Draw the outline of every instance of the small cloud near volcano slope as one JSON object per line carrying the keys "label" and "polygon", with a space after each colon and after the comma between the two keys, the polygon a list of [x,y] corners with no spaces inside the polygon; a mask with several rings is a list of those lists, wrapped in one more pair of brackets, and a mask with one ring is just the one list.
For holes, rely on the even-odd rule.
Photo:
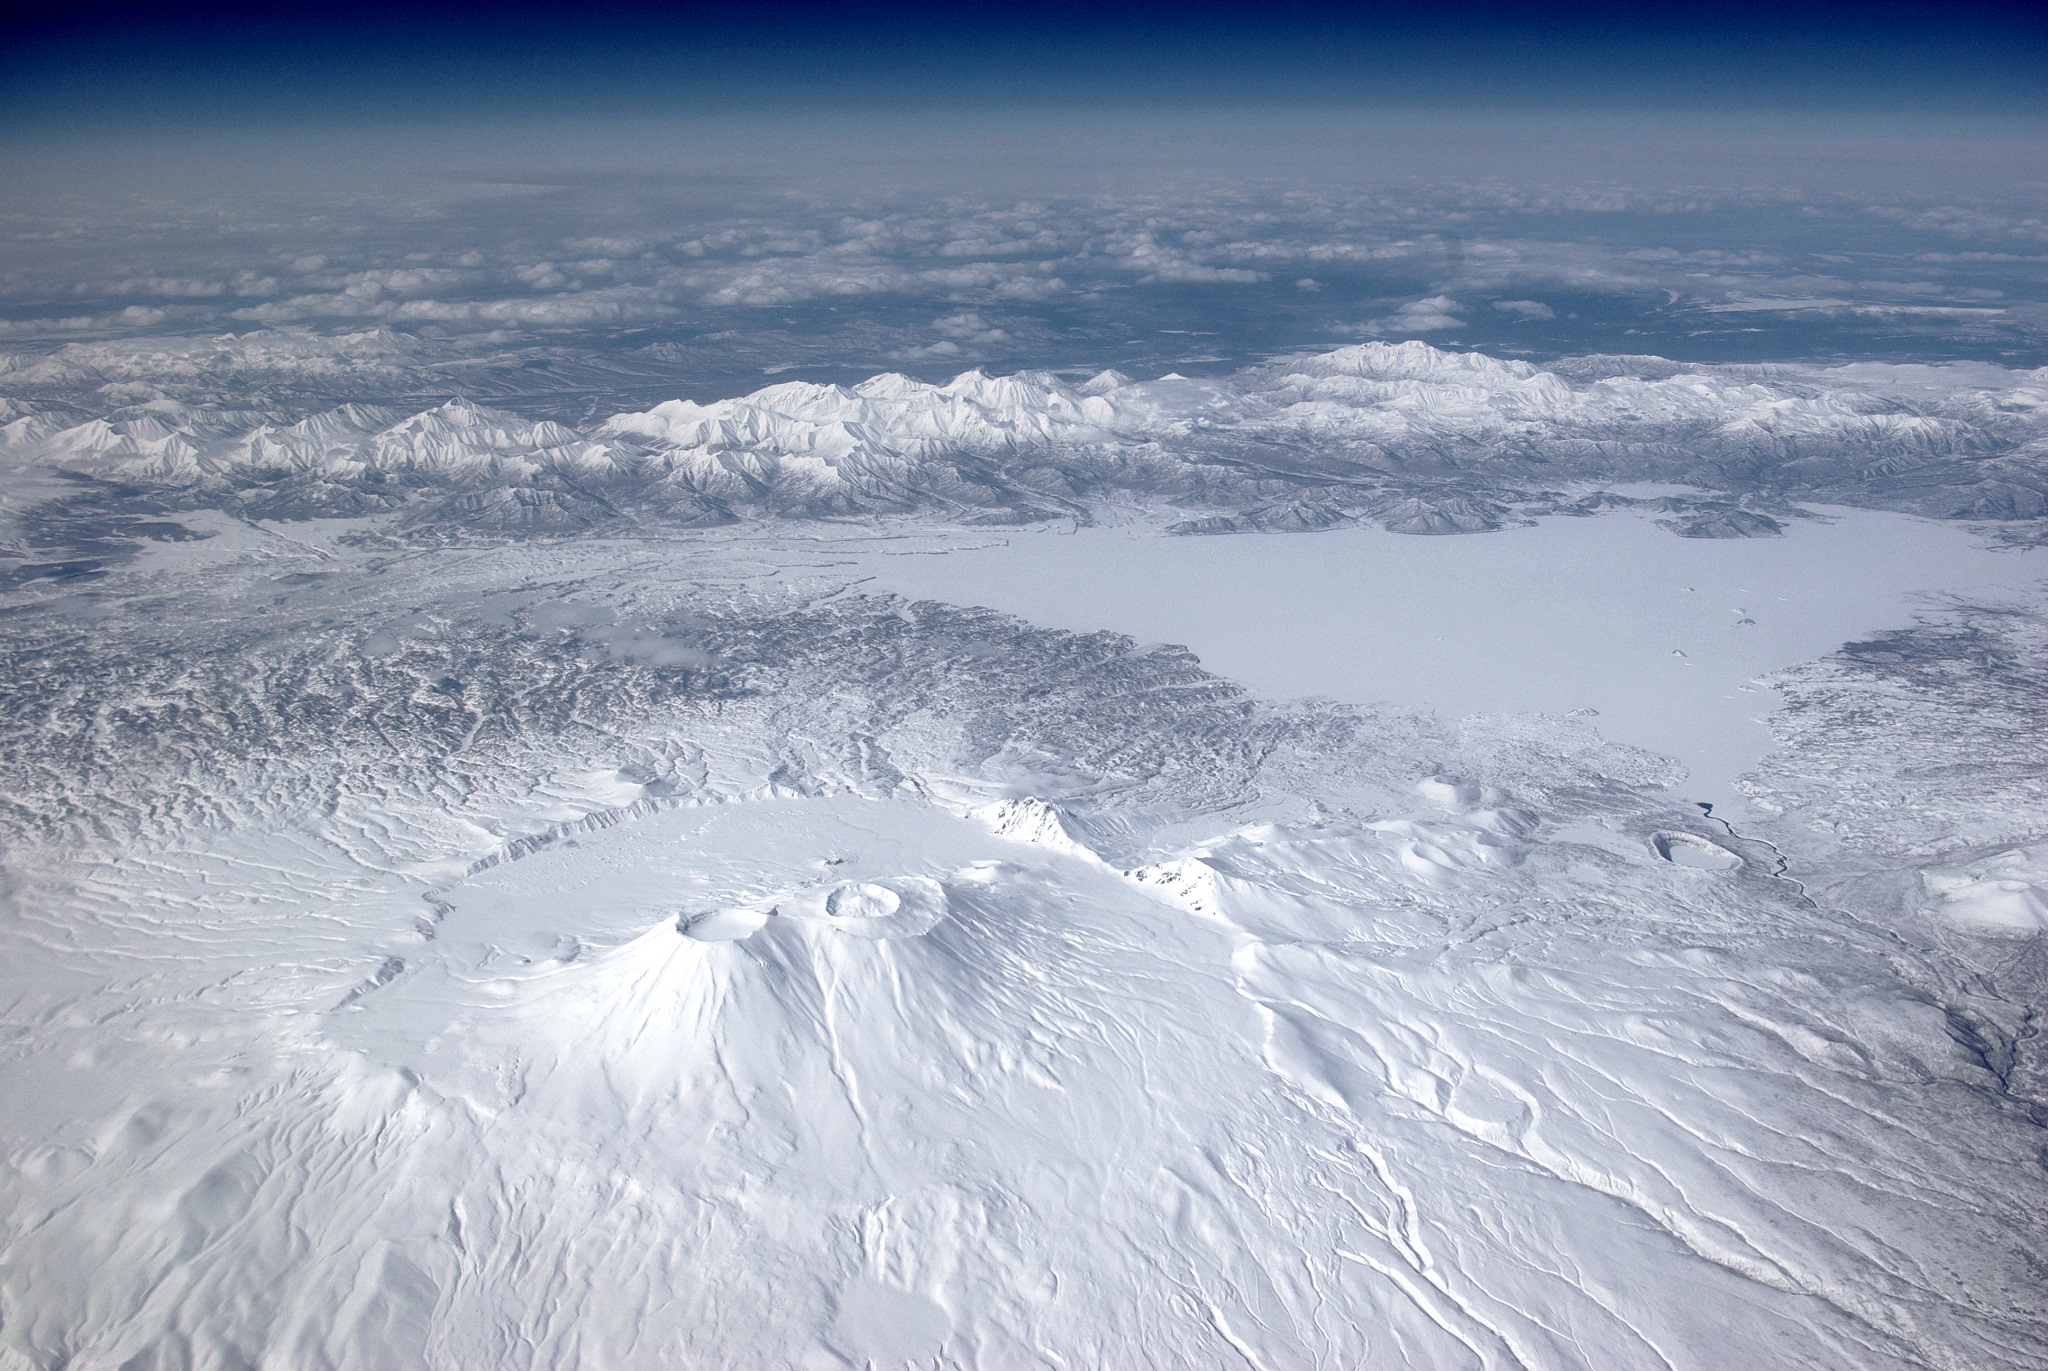
{"label": "small cloud near volcano slope", "polygon": [[[594,528],[642,518],[693,523],[925,510],[1000,522],[1078,514],[1107,497],[1166,500],[1212,518],[1187,529],[1317,527],[1364,517],[1413,532],[1488,529],[1526,513],[1587,512],[1585,484],[1655,481],[1691,485],[1771,511],[1799,498],[1900,509],[1948,519],[2031,520],[2048,514],[2048,377],[1986,365],[1688,366],[1645,357],[1579,357],[1543,366],[1408,342],[1296,355],[1220,378],[1136,380],[1111,371],[1078,385],[1040,371],[999,377],[973,370],[940,385],[886,373],[850,387],[791,381],[711,404],[679,400],[581,426],[538,421],[457,399],[420,412],[352,404],[307,416],[149,400],[77,424],[33,396],[59,360],[19,361],[0,378],[16,382],[4,432],[7,463],[121,485],[160,501],[272,517],[398,513],[417,530],[442,534]],[[346,348],[282,337],[274,347],[296,366],[377,366],[404,342],[367,337]],[[160,365],[248,367],[270,344],[260,335],[174,349]]]}

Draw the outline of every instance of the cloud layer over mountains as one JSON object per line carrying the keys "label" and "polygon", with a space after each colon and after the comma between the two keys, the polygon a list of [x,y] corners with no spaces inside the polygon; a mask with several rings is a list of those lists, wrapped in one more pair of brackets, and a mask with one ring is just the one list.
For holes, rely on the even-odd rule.
{"label": "cloud layer over mountains", "polygon": [[[816,166],[763,171],[713,160],[658,176],[506,170],[355,191],[182,187],[14,199],[0,223],[12,247],[0,280],[0,340],[42,354],[77,342],[126,344],[294,327],[326,336],[390,327],[443,363],[476,365],[535,348],[572,349],[598,365],[636,347],[674,347],[697,398],[738,393],[769,371],[849,381],[896,364],[932,380],[946,366],[1212,368],[1364,337],[1418,338],[1537,358],[1588,352],[1651,352],[1692,360],[1822,357],[1971,358],[2034,366],[2048,359],[2048,223],[2025,191],[1926,183],[1917,164],[1886,186],[1801,186],[1736,157],[1700,167],[1700,184],[1677,189],[1624,174],[1494,177],[1449,133],[1395,132],[1464,164],[1416,185],[1394,164],[1304,182],[1265,174],[1180,176],[1103,161],[1056,176],[1030,164],[1068,155],[1016,136],[1010,187],[934,189],[904,182],[893,165],[859,188],[822,180]],[[1956,162],[1989,153],[1957,143]]]}

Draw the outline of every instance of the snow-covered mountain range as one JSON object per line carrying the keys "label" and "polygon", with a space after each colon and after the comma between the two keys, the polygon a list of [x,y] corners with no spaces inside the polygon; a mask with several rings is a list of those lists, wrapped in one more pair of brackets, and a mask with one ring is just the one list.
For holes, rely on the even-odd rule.
{"label": "snow-covered mountain range", "polygon": [[[1086,515],[1092,501],[1139,498],[1186,506],[1188,532],[1320,527],[1362,518],[1405,532],[1473,531],[1575,504],[1585,483],[1660,482],[1698,487],[1712,508],[1691,530],[1709,535],[1769,531],[1771,515],[1796,499],[1875,505],[1948,518],[2030,521],[2048,512],[2048,375],[1983,366],[1702,367],[1645,358],[1580,358],[1547,368],[1411,343],[1363,344],[1211,379],[1134,380],[1109,371],[1076,385],[1045,372],[996,377],[972,371],[939,385],[886,374],[851,387],[792,382],[709,404],[678,400],[577,428],[454,400],[415,414],[358,403],[301,416],[152,399],[73,424],[24,385],[4,429],[6,461],[134,487],[154,501],[218,506],[261,518],[401,512],[411,528],[444,534],[583,529],[642,518],[694,523],[924,510],[999,522]],[[0,378],[38,376],[35,366],[16,366]]]}

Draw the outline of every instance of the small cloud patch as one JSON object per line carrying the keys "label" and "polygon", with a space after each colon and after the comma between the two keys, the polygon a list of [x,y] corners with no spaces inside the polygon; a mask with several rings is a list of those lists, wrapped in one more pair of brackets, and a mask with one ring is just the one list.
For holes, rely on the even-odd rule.
{"label": "small cloud patch", "polygon": [[1411,302],[1402,306],[1391,315],[1366,321],[1358,327],[1358,331],[1370,335],[1399,337],[1463,327],[1466,321],[1455,312],[1462,307],[1450,296],[1438,295]]}

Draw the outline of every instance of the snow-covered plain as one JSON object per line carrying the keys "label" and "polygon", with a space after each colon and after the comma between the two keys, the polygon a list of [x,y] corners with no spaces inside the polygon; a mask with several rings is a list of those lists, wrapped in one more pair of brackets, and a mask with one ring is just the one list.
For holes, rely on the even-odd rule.
{"label": "snow-covered plain", "polygon": [[[1646,375],[1592,379],[1420,347],[1352,349],[1218,382],[1004,379],[796,388],[622,416],[576,433],[463,405],[294,420],[181,408],[61,424],[40,409],[16,419],[0,731],[0,1367],[1739,1367],[2030,1368],[2048,1361],[2044,874],[2048,826],[2048,645],[2031,552],[1984,550],[1985,530],[1795,504],[1820,492],[1998,520],[2014,546],[2034,540],[2039,377],[1989,368],[1742,376],[1622,359]],[[1702,815],[1672,756],[1719,784],[1758,749],[1749,676],[1788,667],[1734,826]],[[1713,476],[1698,498],[1639,483]]]}
{"label": "snow-covered plain", "polygon": [[1680,793],[1719,806],[1740,798],[1732,785],[1773,746],[1766,715],[1779,701],[1756,680],[1884,628],[1900,627],[1947,595],[1978,601],[2027,601],[2048,572],[2043,553],[1992,547],[1966,529],[1896,514],[1825,507],[1771,539],[1677,539],[1640,513],[1548,520],[1480,538],[1420,539],[1370,529],[1338,528],[1307,537],[1160,538],[1155,527],[1040,528],[969,539],[946,551],[868,543],[847,564],[872,587],[919,599],[985,605],[1048,627],[1109,630],[1187,645],[1212,670],[1275,697],[1320,696],[1360,704],[1388,701],[1447,714],[1595,711],[1602,736],[1675,757],[1689,772]]}

